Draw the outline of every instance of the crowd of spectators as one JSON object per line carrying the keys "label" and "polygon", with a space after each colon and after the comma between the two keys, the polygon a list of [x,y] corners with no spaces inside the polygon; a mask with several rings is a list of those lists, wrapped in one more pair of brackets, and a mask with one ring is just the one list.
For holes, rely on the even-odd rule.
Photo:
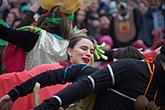
{"label": "crowd of spectators", "polygon": [[[147,64],[151,63],[152,64],[156,57],[159,52],[156,51],[157,48],[163,44],[165,44],[165,0],[92,0],[92,3],[84,10],[80,9],[75,12],[75,14],[61,13],[60,7],[52,7],[50,11],[47,10],[40,6],[38,2],[34,0],[0,0],[0,18],[1,28],[8,30],[8,28],[12,28],[15,36],[19,38],[15,40],[19,40],[23,37],[24,42],[18,43],[16,47],[14,43],[10,41],[14,37],[9,37],[9,41],[5,39],[7,33],[1,35],[3,40],[0,39],[0,75],[6,73],[5,69],[7,70],[4,65],[3,59],[5,55],[4,53],[8,52],[6,48],[13,43],[10,54],[14,55],[13,51],[18,50],[18,47],[22,48],[20,44],[26,44],[25,48],[21,49],[22,55],[27,55],[22,57],[23,65],[30,61],[29,65],[32,66],[31,60],[33,62],[44,60],[44,53],[51,55],[47,58],[55,58],[54,53],[53,55],[49,54],[48,50],[54,48],[58,50],[58,46],[50,46],[51,48],[47,48],[49,46],[44,43],[48,41],[52,42],[46,44],[55,44],[59,41],[63,42],[66,47],[71,36],[73,38],[75,29],[78,29],[77,33],[85,29],[87,30],[87,36],[85,33],[85,38],[88,36],[91,41],[92,45],[92,49],[89,51],[92,56],[91,59],[86,58],[82,58],[76,55],[74,57],[71,55],[68,57],[73,58],[80,58],[75,60],[76,61],[82,60],[99,69],[116,60],[116,61],[123,58],[133,58],[147,62]],[[38,54],[34,48],[42,47],[37,44],[43,36],[45,38],[52,36],[50,40],[45,39],[41,42],[46,45],[45,50],[38,50]],[[96,53],[96,49],[100,50],[101,55],[105,54],[104,61],[99,59],[95,60],[94,55]],[[22,26],[36,26],[27,30],[21,30],[23,34],[23,32],[27,32],[26,36],[21,35],[17,33]],[[154,56],[150,59],[145,53],[154,51],[156,53],[150,54]],[[19,55],[15,55],[18,57],[9,57],[14,61],[20,62],[16,59],[21,57]],[[58,24],[57,21],[51,21],[53,17],[62,20]],[[152,67],[148,66],[149,67],[143,70],[144,74],[149,70],[147,69]],[[85,46],[81,46],[81,50],[87,50]],[[67,17],[69,16],[73,17],[73,22]],[[33,67],[27,68],[22,67],[25,71]],[[54,63],[61,63],[62,61],[52,62]],[[121,65],[119,60],[119,65],[125,66],[123,62]],[[134,68],[139,67],[138,65],[134,65],[133,64]],[[164,50],[159,54],[164,55]],[[28,42],[27,37],[32,38]],[[61,54],[55,59],[60,60],[59,57]],[[40,34],[44,31],[47,34]],[[112,57],[113,60],[106,60]],[[101,46],[104,42],[106,46]],[[160,59],[164,61],[164,56]],[[64,48],[61,52],[65,53]],[[32,45],[29,50],[28,46]],[[8,60],[9,55],[5,58]],[[5,27],[3,23],[7,23]],[[161,70],[162,74],[165,70]],[[61,29],[64,31],[60,33]],[[44,63],[50,63],[48,62],[41,62]],[[62,19],[66,17],[68,19]],[[37,34],[37,31],[41,33]],[[51,40],[55,38],[55,41]],[[117,67],[116,70],[120,70]],[[142,68],[136,68],[139,70]],[[139,71],[136,71],[138,75]],[[102,97],[104,101],[105,97]],[[76,51],[77,53],[82,52]],[[13,72],[18,72],[16,71],[10,71]],[[88,52],[84,52],[85,54]],[[32,55],[36,55],[35,57]],[[158,73],[156,70],[156,74]]]}
{"label": "crowd of spectators", "polygon": [[[137,40],[141,42],[145,45],[145,47],[152,47],[154,44],[154,37],[159,35],[159,39],[158,37],[157,40],[162,40],[164,36],[163,36],[165,20],[165,5],[164,1],[159,0],[155,2],[152,1],[154,0],[93,0],[92,4],[89,6],[87,10],[79,10],[76,12],[74,22],[73,21],[74,26],[76,26],[80,29],[86,28],[88,31],[88,35],[100,43],[102,42],[102,39],[106,39],[107,42],[112,42],[110,43],[106,43],[108,44],[110,48],[115,48],[122,47],[127,45],[133,45],[131,44],[132,42]],[[42,9],[38,4],[33,1],[33,5],[31,1],[11,0],[7,1],[3,1],[2,5],[0,9],[0,18],[4,19],[12,28],[16,28],[25,15],[26,14],[30,12],[35,13],[33,18],[37,19],[42,14],[46,13],[46,10]],[[130,14],[130,16],[133,16],[133,22],[135,25],[135,29],[134,25],[130,23],[131,27],[131,30],[127,30],[130,31],[135,30],[135,33],[132,38],[127,40],[128,41],[120,41],[120,38],[118,38],[117,31],[115,22],[118,22],[114,19],[118,19],[118,14],[122,15],[123,18],[126,17],[128,12],[124,12],[123,10],[133,10],[133,14]],[[118,43],[115,38],[119,39],[119,42],[125,43],[127,44],[118,45]],[[136,43],[132,44],[136,46],[138,44]],[[130,21],[127,17],[126,20]],[[139,46],[144,48],[145,49],[144,46]]]}

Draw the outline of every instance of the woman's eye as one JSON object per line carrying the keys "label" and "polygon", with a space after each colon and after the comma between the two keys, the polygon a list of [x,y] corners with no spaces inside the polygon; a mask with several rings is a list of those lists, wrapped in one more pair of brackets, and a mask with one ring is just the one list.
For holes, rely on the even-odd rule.
{"label": "woman's eye", "polygon": [[87,48],[85,47],[81,47],[82,50],[87,50]]}
{"label": "woman's eye", "polygon": [[94,54],[94,50],[91,50],[90,53],[93,54]]}

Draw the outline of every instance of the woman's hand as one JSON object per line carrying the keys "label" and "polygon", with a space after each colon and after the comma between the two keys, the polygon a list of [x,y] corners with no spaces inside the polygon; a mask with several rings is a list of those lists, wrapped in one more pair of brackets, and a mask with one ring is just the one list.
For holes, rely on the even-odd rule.
{"label": "woman's hand", "polygon": [[0,98],[0,110],[11,110],[13,105],[13,103],[9,95],[4,95],[4,96]]}

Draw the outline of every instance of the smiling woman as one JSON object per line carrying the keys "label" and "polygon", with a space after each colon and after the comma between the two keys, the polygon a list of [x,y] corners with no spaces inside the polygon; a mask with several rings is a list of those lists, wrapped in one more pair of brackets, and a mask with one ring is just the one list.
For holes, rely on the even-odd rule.
{"label": "smiling woman", "polygon": [[94,46],[92,42],[92,41],[85,37],[81,38],[82,37],[78,38],[80,39],[74,38],[70,40],[72,41],[68,47],[69,47],[68,50],[69,60],[70,58],[71,63],[76,64],[89,64],[93,56],[94,50]]}
{"label": "smiling woman", "polygon": [[[14,72],[9,74],[5,74],[0,76],[0,88],[1,92],[0,93],[0,97],[7,93],[9,90],[17,85],[22,83],[27,80],[41,73],[46,71],[53,70],[64,67],[66,67],[72,64],[85,64],[90,65],[91,61],[93,58],[94,45],[93,44],[91,40],[87,37],[81,36],[76,36],[78,37],[74,37],[71,39],[70,40],[67,51],[68,56],[68,60],[64,61],[62,61],[58,64],[44,64],[37,66],[32,69],[28,71],[18,72]],[[17,110],[19,109],[24,110],[28,110],[34,107],[33,99],[33,95],[31,94],[27,96],[22,98],[19,98],[14,105],[12,110]],[[42,89],[40,92],[40,102],[50,97],[55,93],[56,93],[64,88],[68,85],[68,83],[64,85],[59,85],[47,87]],[[22,106],[20,107],[19,105],[21,104]]]}

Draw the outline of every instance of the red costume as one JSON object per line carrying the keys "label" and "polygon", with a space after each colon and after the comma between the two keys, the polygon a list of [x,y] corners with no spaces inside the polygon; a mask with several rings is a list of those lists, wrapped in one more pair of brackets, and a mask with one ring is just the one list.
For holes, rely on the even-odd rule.
{"label": "red costume", "polygon": [[[10,74],[5,74],[0,76],[0,97],[2,97],[4,95],[11,89],[17,85],[21,84],[22,83],[28,79],[45,71],[61,68],[63,67],[62,65],[58,64],[44,64],[35,67],[29,71],[18,72],[8,73]],[[29,110],[33,108],[34,108],[34,101],[33,94],[30,94],[26,96],[17,100],[16,103],[15,102],[12,110]],[[58,85],[60,84],[53,86],[46,87],[42,89],[41,88],[40,95],[40,102],[41,102],[46,99],[52,96],[59,91],[66,87],[69,83],[68,83],[64,85]]]}

